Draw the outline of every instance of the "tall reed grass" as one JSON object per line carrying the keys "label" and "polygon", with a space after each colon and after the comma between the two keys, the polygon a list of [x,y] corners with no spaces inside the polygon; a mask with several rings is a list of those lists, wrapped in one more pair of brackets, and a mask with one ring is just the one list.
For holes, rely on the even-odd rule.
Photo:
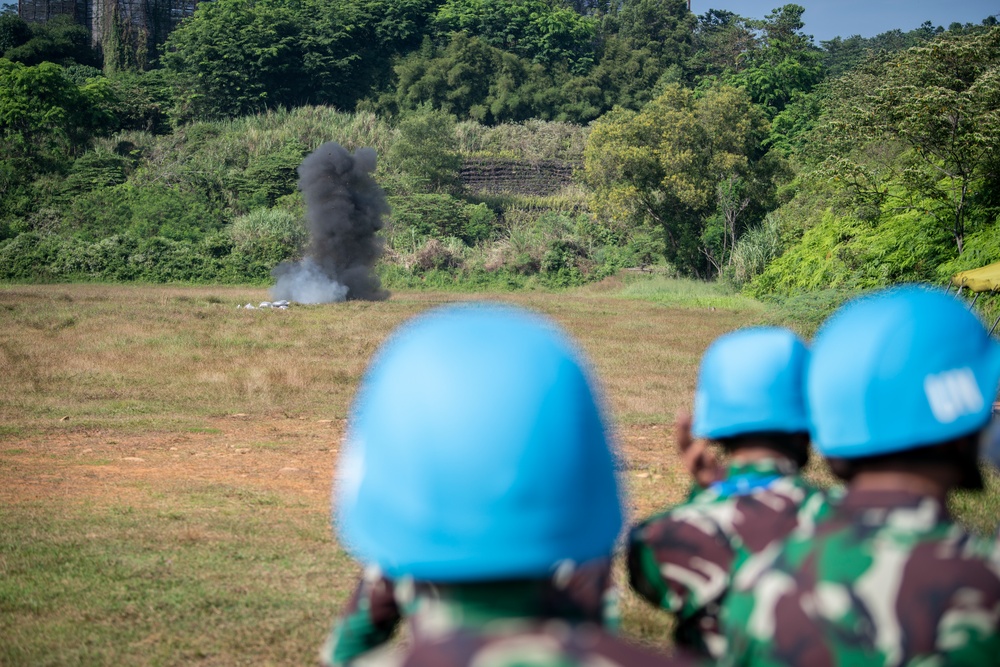
{"label": "tall reed grass", "polygon": [[584,149],[589,131],[588,127],[569,123],[533,120],[522,123],[506,123],[494,126],[485,126],[473,121],[463,121],[457,125],[456,132],[460,149],[465,155],[532,160],[546,159],[582,163]]}

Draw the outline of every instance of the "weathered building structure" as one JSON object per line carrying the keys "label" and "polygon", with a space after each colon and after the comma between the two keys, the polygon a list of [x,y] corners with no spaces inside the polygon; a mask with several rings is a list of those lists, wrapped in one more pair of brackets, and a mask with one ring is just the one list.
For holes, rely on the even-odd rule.
{"label": "weathered building structure", "polygon": [[192,14],[199,0],[18,0],[18,13],[21,18],[29,22],[43,22],[62,15],[70,16],[74,21],[90,30],[94,45],[100,47],[105,53],[105,61],[114,54],[121,60],[119,64],[143,66],[151,53],[162,43],[182,19]]}

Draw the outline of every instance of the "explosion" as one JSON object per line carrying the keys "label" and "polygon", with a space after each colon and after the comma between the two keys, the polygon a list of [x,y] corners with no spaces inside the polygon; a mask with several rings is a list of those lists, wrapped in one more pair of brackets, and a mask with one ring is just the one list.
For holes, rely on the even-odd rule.
{"label": "explosion", "polygon": [[389,211],[385,193],[372,177],[376,164],[376,152],[370,148],[360,148],[353,154],[335,142],[327,142],[307,157],[298,169],[299,177],[298,187],[303,193],[307,209],[310,243],[303,259],[298,262],[282,262],[271,273],[277,282],[271,290],[272,298],[306,304],[331,303],[350,299],[383,300],[389,296],[374,271],[374,265],[382,253],[382,241],[376,234],[382,226],[382,216]]}

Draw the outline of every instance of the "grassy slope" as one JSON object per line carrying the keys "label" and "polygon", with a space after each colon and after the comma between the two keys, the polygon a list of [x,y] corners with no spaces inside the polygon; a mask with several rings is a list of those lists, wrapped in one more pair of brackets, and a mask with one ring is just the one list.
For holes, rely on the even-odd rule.
{"label": "grassy slope", "polygon": [[[398,293],[388,302],[293,308],[285,312],[237,310],[235,305],[267,298],[265,290],[247,288],[70,285],[0,287],[0,373],[6,380],[0,410],[0,664],[299,664],[312,662],[333,614],[348,594],[357,567],[332,539],[328,517],[330,479],[351,397],[372,351],[400,321],[442,301],[481,296],[420,292]],[[667,440],[669,422],[676,409],[690,405],[699,355],[712,338],[732,328],[775,318],[771,310],[683,283],[623,284],[608,282],[571,292],[491,295],[548,313],[566,327],[590,354],[616,423],[634,517],[681,499],[688,485]],[[628,637],[662,643],[669,620],[626,594],[623,631]],[[999,496],[995,477],[989,496],[957,498],[959,514],[980,530],[995,528]]]}

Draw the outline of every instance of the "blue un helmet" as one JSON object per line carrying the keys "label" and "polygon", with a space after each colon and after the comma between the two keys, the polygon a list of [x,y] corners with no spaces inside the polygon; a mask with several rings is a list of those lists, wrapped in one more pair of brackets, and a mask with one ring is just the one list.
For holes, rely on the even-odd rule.
{"label": "blue un helmet", "polygon": [[390,577],[410,576],[417,580],[450,583],[551,576],[553,567],[567,560],[581,562],[609,555],[622,525],[622,513],[609,436],[587,368],[579,351],[551,322],[520,309],[496,305],[473,304],[441,308],[407,323],[381,348],[366,374],[354,404],[343,453],[339,462],[335,506],[338,531],[346,547],[361,561],[376,564]]}
{"label": "blue un helmet", "polygon": [[695,398],[692,431],[695,436],[717,440],[747,434],[768,432],[801,433],[808,431],[808,420],[805,407],[803,381],[808,351],[801,339],[789,330],[775,327],[758,327],[743,329],[721,336],[712,343],[702,357]]}
{"label": "blue un helmet", "polygon": [[1000,348],[968,306],[941,289],[912,285],[889,288],[846,304],[822,326],[815,339],[807,375],[807,398],[812,424],[812,440],[825,457],[848,459],[882,455],[942,443],[978,431],[988,424],[1000,377]]}

